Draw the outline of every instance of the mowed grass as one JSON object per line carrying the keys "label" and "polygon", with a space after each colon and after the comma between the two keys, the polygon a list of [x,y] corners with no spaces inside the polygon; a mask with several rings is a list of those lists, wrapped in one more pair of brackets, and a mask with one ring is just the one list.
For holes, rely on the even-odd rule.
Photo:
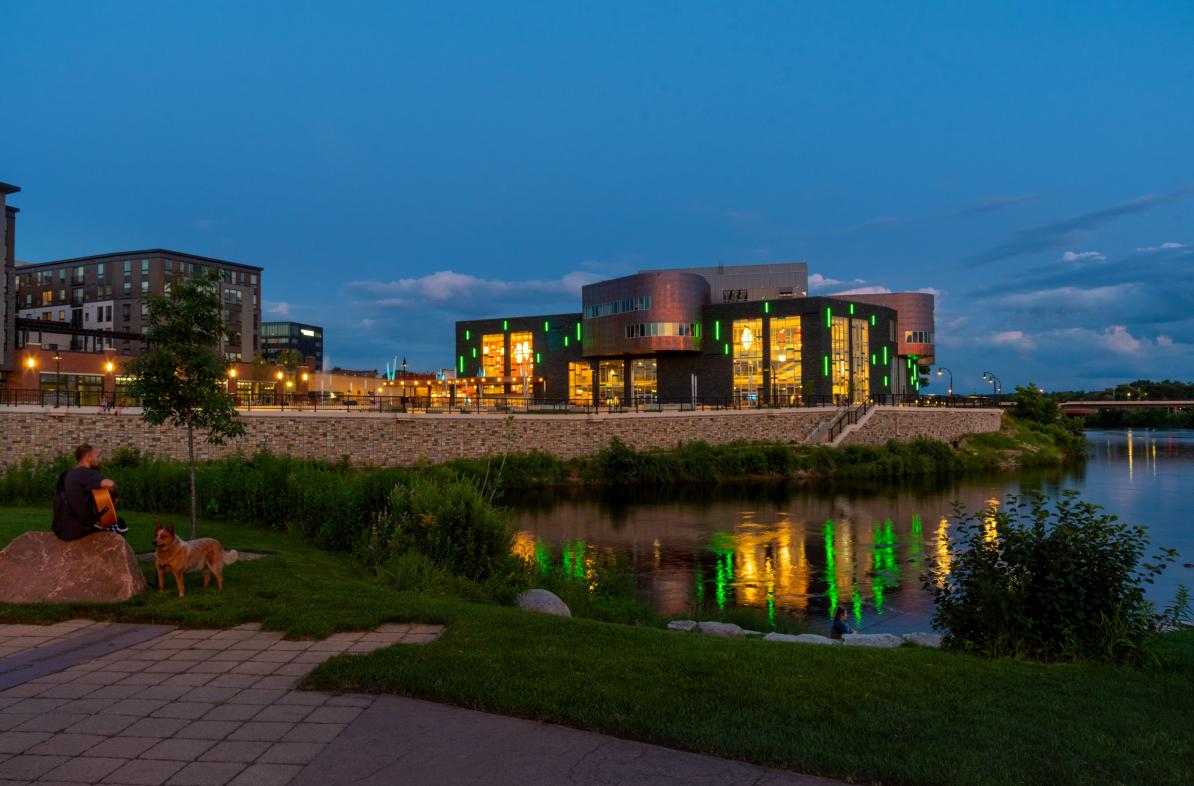
{"label": "mowed grass", "polygon": [[[926,650],[873,651],[719,639],[575,619],[563,619],[411,593],[392,593],[358,571],[347,557],[313,549],[286,535],[208,522],[201,530],[237,548],[271,553],[270,558],[230,566],[226,591],[201,590],[194,575],[185,600],[156,592],[112,608],[0,606],[0,620],[48,620],[76,616],[165,621],[189,625],[230,625],[253,620],[295,635],[317,635],[397,619],[447,623],[448,631],[440,641],[426,647],[398,646],[366,655],[338,657],[319,667],[305,682],[312,688],[396,693],[565,724],[634,739],[864,783],[907,784],[1169,784],[1194,782],[1194,632],[1164,636],[1155,666],[1147,669],[993,661]],[[45,511],[0,509],[0,542],[47,519]],[[153,518],[131,515],[134,546],[147,550]]]}

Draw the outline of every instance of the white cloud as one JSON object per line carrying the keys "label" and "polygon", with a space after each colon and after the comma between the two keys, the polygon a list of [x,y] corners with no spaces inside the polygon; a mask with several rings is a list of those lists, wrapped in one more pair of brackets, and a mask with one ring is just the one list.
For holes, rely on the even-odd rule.
{"label": "white cloud", "polygon": [[1142,253],[1149,253],[1166,250],[1173,250],[1187,247],[1186,244],[1178,242],[1165,242],[1158,246],[1148,247],[1138,247],[1135,251]]}
{"label": "white cloud", "polygon": [[264,303],[266,312],[270,315],[284,317],[289,316],[290,312],[291,306],[288,302],[281,301],[279,302],[268,302]]}
{"label": "white cloud", "polygon": [[1126,291],[1131,285],[1123,286],[1106,286],[1086,289],[1071,286],[1006,295],[998,301],[1006,306],[1029,309],[1042,307],[1061,308],[1068,310],[1098,308],[1109,306],[1122,301]]}
{"label": "white cloud", "polygon": [[814,291],[834,287],[846,285],[861,284],[866,283],[861,279],[856,279],[849,281],[839,280],[826,277],[818,273],[814,273],[809,276],[809,285],[810,291]]}
{"label": "white cloud", "polygon": [[1107,257],[1098,251],[1087,251],[1083,252],[1065,251],[1061,258],[1062,262],[1073,262],[1090,261],[1101,262],[1106,261]]}
{"label": "white cloud", "polygon": [[996,346],[1004,346],[1017,349],[1028,350],[1035,349],[1036,343],[1022,331],[1018,330],[997,332],[989,336],[987,342]]}
{"label": "white cloud", "polygon": [[877,286],[863,286],[830,293],[834,296],[851,295],[880,294],[888,294],[893,291],[887,287]]}
{"label": "white cloud", "polygon": [[1155,340],[1157,345],[1160,347],[1170,347],[1174,345],[1174,340],[1170,336],[1164,335],[1158,335]]}
{"label": "white cloud", "polygon": [[579,296],[582,287],[602,278],[592,273],[575,271],[553,280],[509,281],[483,278],[445,270],[415,278],[406,278],[388,282],[374,281],[353,281],[346,285],[349,290],[361,295],[372,296],[379,305],[410,305],[429,302],[440,303],[478,298],[493,299],[511,295],[560,295]]}

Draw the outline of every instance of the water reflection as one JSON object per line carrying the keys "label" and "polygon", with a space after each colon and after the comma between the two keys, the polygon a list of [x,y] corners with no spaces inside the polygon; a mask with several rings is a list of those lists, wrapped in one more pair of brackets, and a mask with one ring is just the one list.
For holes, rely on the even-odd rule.
{"label": "water reflection", "polygon": [[[688,614],[696,607],[751,606],[765,611],[772,623],[781,614],[804,616],[816,627],[827,622],[842,603],[861,628],[897,632],[926,629],[932,610],[931,596],[922,589],[920,577],[930,554],[947,569],[955,501],[976,512],[998,505],[1007,494],[1039,491],[1052,496],[1069,487],[1127,520],[1149,524],[1156,542],[1183,550],[1183,561],[1194,561],[1194,545],[1185,511],[1194,503],[1194,439],[1185,433],[1092,432],[1092,460],[1083,466],[959,481],[915,481],[896,484],[866,483],[805,485],[773,484],[710,488],[698,487],[598,496],[578,492],[529,495],[506,500],[515,508],[519,551],[547,565],[554,558],[563,570],[579,579],[590,577],[594,558],[603,552],[623,555],[633,565],[640,592],[666,614]],[[1157,599],[1170,599],[1180,579],[1194,585],[1194,574],[1178,565],[1154,587]],[[994,537],[995,518],[986,516],[988,535]],[[1137,472],[1140,461],[1146,461],[1149,472]]]}

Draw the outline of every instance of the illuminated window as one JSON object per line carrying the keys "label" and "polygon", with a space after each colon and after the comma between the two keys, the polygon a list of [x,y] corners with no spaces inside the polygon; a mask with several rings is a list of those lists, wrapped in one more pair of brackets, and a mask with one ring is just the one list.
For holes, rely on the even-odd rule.
{"label": "illuminated window", "polygon": [[773,318],[770,323],[771,337],[771,347],[772,389],[774,393],[774,403],[781,405],[797,405],[801,400],[802,368],[801,363],[802,341],[801,320],[799,316]]}
{"label": "illuminated window", "polygon": [[933,336],[932,332],[922,331],[905,331],[904,337],[905,343],[909,343],[926,344],[933,343]]}
{"label": "illuminated window", "polygon": [[850,320],[846,317],[840,317],[832,316],[831,321],[831,355],[830,359],[832,380],[832,392],[835,402],[843,402],[849,399],[850,389],[850,376],[849,372],[850,356],[849,352],[850,326]]}
{"label": "illuminated window", "polygon": [[636,359],[631,362],[631,377],[632,392],[635,403],[642,404],[653,403],[657,401],[657,362],[655,358]]}
{"label": "illuminated window", "polygon": [[869,386],[870,382],[868,358],[869,338],[869,327],[866,319],[850,319],[851,324],[852,386],[852,403],[861,403],[869,399]]}
{"label": "illuminated window", "polygon": [[619,405],[622,401],[624,392],[623,363],[620,359],[611,361],[599,361],[599,405]]}
{"label": "illuminated window", "polygon": [[505,375],[505,347],[503,334],[484,334],[482,338],[482,376],[487,377],[501,377]]}
{"label": "illuminated window", "polygon": [[[532,334],[529,330],[510,333],[511,361],[511,375],[517,378],[534,378],[534,358]],[[512,392],[520,394],[524,392],[522,382],[516,382]],[[530,382],[527,387],[533,387]]]}
{"label": "illuminated window", "polygon": [[734,320],[732,329],[733,353],[733,392],[736,401],[746,404],[758,403],[763,380],[762,368],[763,364],[763,354],[762,319],[752,319]]}
{"label": "illuminated window", "polygon": [[581,405],[593,405],[593,372],[591,364],[587,362],[569,362],[569,401],[574,404]]}

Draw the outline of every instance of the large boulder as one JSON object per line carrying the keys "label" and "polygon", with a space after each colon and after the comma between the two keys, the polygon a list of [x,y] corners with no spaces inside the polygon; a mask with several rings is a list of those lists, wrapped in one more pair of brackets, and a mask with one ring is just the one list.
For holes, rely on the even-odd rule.
{"label": "large boulder", "polygon": [[523,593],[518,599],[518,605],[521,609],[560,616],[571,617],[570,608],[556,594],[544,589],[532,589]]}
{"label": "large boulder", "polygon": [[712,621],[700,621],[696,627],[696,632],[706,635],[731,638],[742,638],[746,635],[744,630],[739,626],[735,624]]}
{"label": "large boulder", "polygon": [[905,633],[902,638],[906,642],[913,645],[922,647],[938,649],[942,647],[943,637],[941,634],[922,632]]}
{"label": "large boulder", "polygon": [[903,644],[903,640],[900,636],[885,633],[871,634],[854,633],[843,635],[842,640],[845,646],[880,648],[897,648]]}
{"label": "large boulder", "polygon": [[817,634],[783,634],[775,632],[770,632],[763,638],[767,641],[771,641],[789,643],[797,643],[823,645],[840,645],[842,641]]}
{"label": "large boulder", "polygon": [[147,588],[147,582],[133,550],[122,536],[114,533],[98,533],[71,541],[63,541],[51,532],[24,532],[0,552],[0,603],[113,603],[125,601]]}

